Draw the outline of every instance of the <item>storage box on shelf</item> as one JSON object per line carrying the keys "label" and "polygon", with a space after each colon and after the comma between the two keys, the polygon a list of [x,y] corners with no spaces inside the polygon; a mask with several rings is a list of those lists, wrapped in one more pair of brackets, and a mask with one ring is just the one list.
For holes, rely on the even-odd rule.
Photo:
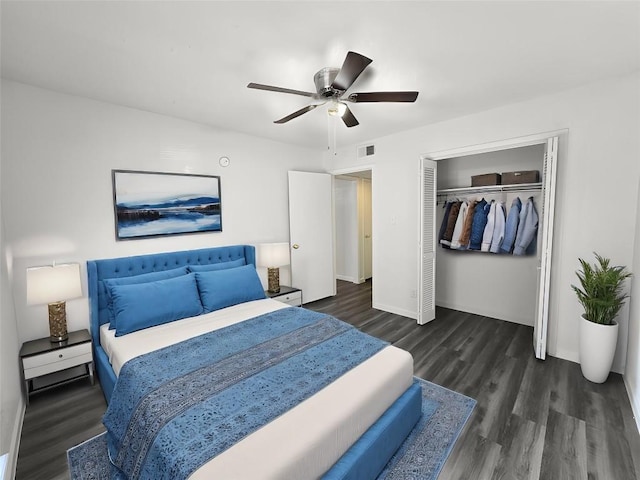
{"label": "storage box on shelf", "polygon": [[472,187],[484,186],[497,185],[501,185],[501,175],[497,173],[490,173],[486,174],[476,175],[471,177],[471,183]]}
{"label": "storage box on shelf", "polygon": [[539,176],[539,171],[535,170],[530,171],[525,171],[503,172],[502,175],[502,183],[506,185],[511,184],[521,184],[536,183],[540,181]]}

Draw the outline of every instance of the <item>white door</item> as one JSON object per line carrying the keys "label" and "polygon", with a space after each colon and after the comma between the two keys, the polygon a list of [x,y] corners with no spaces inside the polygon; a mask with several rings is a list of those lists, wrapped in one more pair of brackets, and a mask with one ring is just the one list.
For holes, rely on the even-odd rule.
{"label": "white door", "polygon": [[541,230],[540,249],[538,273],[538,286],[536,312],[533,341],[536,358],[544,360],[546,355],[547,331],[549,312],[549,299],[553,230],[557,156],[558,146],[558,137],[548,138],[546,145],[543,170],[543,192],[542,209],[539,222],[542,226]]}
{"label": "white door", "polygon": [[332,178],[330,174],[289,171],[289,211],[292,285],[301,289],[304,303],[310,302],[337,294],[334,268],[334,250]]}
{"label": "white door", "polygon": [[363,195],[363,208],[362,212],[363,216],[363,233],[364,237],[363,242],[363,276],[365,280],[372,278],[372,211],[371,180],[367,179],[363,179],[361,183]]}
{"label": "white door", "polygon": [[436,182],[437,165],[435,161],[423,159],[421,167],[421,196],[422,202],[421,209],[421,222],[420,255],[421,259],[420,272],[420,286],[418,298],[418,324],[425,324],[435,319],[435,264],[436,234],[435,218],[436,198]]}

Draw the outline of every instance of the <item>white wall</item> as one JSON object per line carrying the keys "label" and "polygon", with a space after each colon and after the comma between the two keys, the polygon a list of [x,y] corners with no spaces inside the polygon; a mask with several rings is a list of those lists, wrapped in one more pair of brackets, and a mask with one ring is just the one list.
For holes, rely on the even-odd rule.
{"label": "white wall", "polygon": [[[2,204],[6,230],[4,239],[13,255],[13,293],[19,326],[19,342],[48,335],[46,306],[28,308],[25,303],[25,270],[27,266],[67,261],[84,263],[87,259],[104,258],[241,243],[289,241],[288,215],[287,170],[321,171],[322,155],[311,150],[216,129],[186,121],[58,93],[12,82],[2,82]],[[163,237],[152,239],[115,241],[111,178],[111,169],[123,169],[219,175],[221,179],[223,232]],[[88,327],[88,301],[84,298],[67,302],[68,325],[70,330]],[[231,165],[226,168],[219,167],[218,158],[223,155],[231,158]],[[288,269],[281,269],[283,284],[291,277]]]}
{"label": "white wall", "polygon": [[[17,461],[18,447],[24,409],[24,401],[22,395],[19,365],[19,345],[16,321],[12,295],[11,282],[13,270],[11,252],[5,247],[4,236],[5,238],[4,216],[0,214],[0,378],[0,455],[9,453],[5,458],[6,464],[0,461],[0,478],[13,478]],[[2,470],[3,467],[7,469],[5,476]],[[3,206],[0,198],[0,213]]]}
{"label": "white wall", "polygon": [[[438,247],[436,251],[436,305],[531,326],[534,324],[537,299],[538,269],[538,254],[520,256],[451,250]],[[437,189],[462,187],[471,185],[471,176],[481,174],[528,170],[542,172],[544,153],[544,144],[442,160],[437,163]],[[462,195],[456,194],[449,198],[455,198],[495,200],[505,202],[507,215],[514,197],[520,197],[523,205],[532,196],[539,215],[541,211],[541,190],[523,192],[506,192]],[[438,208],[436,226],[440,226],[444,216],[444,208]]]}
{"label": "white wall", "polygon": [[357,192],[358,184],[357,179],[334,178],[334,188],[336,255],[336,279],[357,283],[359,279],[358,244],[358,215]]}
{"label": "white wall", "polygon": [[499,173],[528,170],[537,170],[540,174],[541,181],[544,155],[544,144],[521,147],[451,158],[438,161],[437,170],[437,189],[467,187],[471,186],[472,176],[490,173]]}
{"label": "white wall", "polygon": [[[629,310],[629,331],[627,357],[626,369],[624,378],[638,428],[640,431],[640,220],[636,224],[633,262],[631,266],[631,270],[634,274],[631,281],[630,303]],[[638,190],[637,211],[640,212],[640,183],[639,181]]]}
{"label": "white wall", "polygon": [[[373,179],[374,266],[375,276],[373,299],[375,307],[416,318],[417,302],[410,292],[416,288],[418,275],[419,201],[419,157],[424,154],[569,128],[566,144],[561,147],[558,169],[549,333],[549,354],[578,362],[578,318],[582,311],[569,285],[574,281],[579,257],[590,257],[594,251],[611,258],[614,263],[628,265],[632,263],[636,219],[640,148],[638,137],[640,129],[640,74],[636,73],[543,97],[373,140],[376,147],[376,156],[365,159],[368,164],[375,162],[376,175]],[[358,159],[356,146],[349,146],[332,155],[325,155],[326,169],[355,168],[365,160]],[[628,306],[620,314],[620,335],[614,366],[615,371],[623,372],[626,355],[628,323]]]}

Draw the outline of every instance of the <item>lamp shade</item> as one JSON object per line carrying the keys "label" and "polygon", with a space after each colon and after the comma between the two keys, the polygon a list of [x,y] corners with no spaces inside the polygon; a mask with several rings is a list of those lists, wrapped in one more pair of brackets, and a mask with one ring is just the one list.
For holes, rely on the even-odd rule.
{"label": "lamp shade", "polygon": [[286,242],[282,243],[271,243],[258,245],[257,252],[257,258],[258,266],[272,268],[284,266],[289,264],[289,243]]}
{"label": "lamp shade", "polygon": [[32,267],[27,269],[27,305],[33,305],[46,304],[81,297],[82,293],[80,277],[80,265],[76,263],[62,264],[50,266]]}

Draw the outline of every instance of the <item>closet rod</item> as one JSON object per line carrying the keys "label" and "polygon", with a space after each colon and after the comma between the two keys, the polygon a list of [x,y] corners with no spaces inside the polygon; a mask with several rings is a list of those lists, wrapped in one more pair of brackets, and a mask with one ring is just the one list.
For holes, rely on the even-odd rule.
{"label": "closet rod", "polygon": [[461,194],[468,193],[486,193],[508,191],[527,191],[542,190],[542,182],[536,183],[519,184],[501,185],[495,185],[472,187],[450,188],[437,190],[437,195]]}

